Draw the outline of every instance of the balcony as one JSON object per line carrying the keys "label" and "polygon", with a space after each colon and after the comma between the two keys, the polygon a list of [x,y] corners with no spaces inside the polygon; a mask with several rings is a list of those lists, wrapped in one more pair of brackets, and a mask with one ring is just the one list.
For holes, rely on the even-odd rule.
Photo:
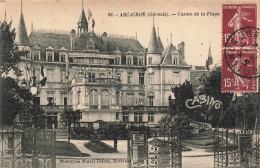
{"label": "balcony", "polygon": [[62,111],[66,108],[72,108],[72,106],[70,105],[41,105],[41,106],[44,110],[46,112],[55,112]]}
{"label": "balcony", "polygon": [[132,112],[136,111],[137,113],[137,111],[144,112],[156,112],[165,113],[169,111],[169,107],[167,106],[122,106],[122,110],[125,112]]}
{"label": "balcony", "polygon": [[75,78],[77,79],[72,79],[71,84],[74,85],[82,84],[91,85],[105,85],[103,84],[107,85],[105,84],[112,85],[119,85],[121,84],[121,80],[117,78]]}

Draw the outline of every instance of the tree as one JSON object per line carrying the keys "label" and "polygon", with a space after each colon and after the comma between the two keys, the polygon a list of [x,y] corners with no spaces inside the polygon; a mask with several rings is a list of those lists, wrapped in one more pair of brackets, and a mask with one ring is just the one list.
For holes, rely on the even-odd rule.
{"label": "tree", "polygon": [[194,95],[193,89],[192,86],[189,81],[185,81],[183,84],[178,87],[175,87],[173,90],[175,98],[175,100],[174,101],[170,103],[171,113],[172,111],[173,115],[178,113],[178,110],[185,115],[190,118],[193,118],[193,110],[191,110],[186,107],[186,103],[187,99],[193,99]]}
{"label": "tree", "polygon": [[4,22],[0,23],[0,89],[0,103],[1,125],[6,126],[12,126],[16,116],[19,116],[20,120],[25,121],[32,122],[33,119],[35,119],[35,128],[41,128],[45,126],[44,113],[42,109],[38,106],[33,106],[32,98],[32,94],[28,89],[19,87],[15,79],[7,76],[11,70],[17,76],[22,75],[22,70],[18,69],[17,65],[21,60],[21,56],[24,56],[28,51],[19,51],[17,46],[14,41],[15,37],[15,30],[10,30],[12,23],[7,24],[6,20]]}
{"label": "tree", "polygon": [[225,123],[222,122],[223,116],[223,114],[227,111],[230,106],[232,100],[233,94],[234,93],[223,93],[221,92],[221,88],[222,82],[221,84],[222,78],[222,74],[221,67],[217,67],[217,68],[211,71],[208,76],[206,76],[204,80],[202,80],[203,89],[201,91],[200,89],[200,94],[205,94],[212,97],[216,100],[216,99],[221,101],[222,103],[222,107],[221,109],[209,108],[203,108],[203,110],[205,114],[207,117],[207,121],[210,121],[214,127],[219,126],[224,126]]}
{"label": "tree", "polygon": [[41,128],[45,126],[44,113],[44,111],[39,107],[41,106],[33,106],[32,98],[32,94],[31,93],[28,89],[19,87],[17,83],[14,79],[10,77],[5,77],[7,78],[0,78],[0,84],[1,90],[0,88],[1,118],[1,124],[4,126],[12,126],[15,118],[18,114],[19,120],[28,122],[32,122],[35,114],[35,120],[36,126],[37,128]]}
{"label": "tree", "polygon": [[4,75],[2,74],[9,75],[7,74],[11,71],[14,72],[15,75],[19,76],[23,73],[22,72],[19,68],[18,70],[17,64],[21,61],[21,56],[22,56],[26,55],[27,51],[20,51],[14,41],[15,39],[15,29],[10,30],[11,28],[12,22],[9,23],[9,24],[5,21],[1,23],[0,24],[0,76]]}
{"label": "tree", "polygon": [[191,136],[191,130],[189,126],[189,122],[194,119],[194,117],[193,110],[188,109],[186,106],[186,100],[189,99],[193,99],[194,95],[193,91],[192,86],[189,81],[185,81],[183,84],[178,87],[172,88],[173,94],[174,92],[175,99],[173,99],[170,95],[169,100],[169,107],[170,111],[169,115],[167,115],[160,120],[158,125],[163,129],[167,131],[172,130],[170,129],[175,129],[180,131],[180,135],[182,138]]}

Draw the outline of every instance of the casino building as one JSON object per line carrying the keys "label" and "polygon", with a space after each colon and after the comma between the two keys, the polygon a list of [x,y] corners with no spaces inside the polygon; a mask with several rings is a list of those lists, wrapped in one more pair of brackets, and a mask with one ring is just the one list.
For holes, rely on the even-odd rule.
{"label": "casino building", "polygon": [[[91,30],[89,21],[86,16],[84,9],[82,7],[79,19],[77,23],[77,29],[67,33],[55,31],[33,30],[28,36],[22,10],[20,15],[19,25],[16,30],[17,34],[15,40],[21,50],[28,50],[29,52],[18,66],[25,71],[22,77],[17,77],[17,81],[21,83],[25,81],[29,82],[34,70],[38,82],[41,78],[41,66],[44,66],[44,72],[47,77],[46,85],[41,87],[39,92],[36,97],[36,102],[44,108],[47,118],[47,128],[51,128],[54,123],[55,128],[61,128],[60,115],[64,109],[70,107],[74,110],[79,110],[81,114],[79,121],[94,122],[111,122],[115,121],[128,122],[148,122],[150,126],[156,124],[167,112],[169,103],[168,99],[171,93],[171,87],[178,86],[187,80],[191,82],[191,72],[197,71],[185,62],[184,41],[177,46],[174,46],[171,40],[165,48],[162,44],[159,34],[155,29],[155,25],[151,26],[151,34],[148,48],[146,49],[142,46],[136,38],[111,35],[107,32],[99,34]],[[206,72],[205,68],[200,68],[199,72]]]}

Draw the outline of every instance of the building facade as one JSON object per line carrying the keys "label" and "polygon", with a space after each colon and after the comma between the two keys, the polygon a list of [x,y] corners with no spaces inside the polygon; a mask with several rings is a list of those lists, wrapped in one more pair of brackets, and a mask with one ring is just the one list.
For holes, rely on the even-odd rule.
{"label": "building facade", "polygon": [[33,30],[28,37],[25,25],[23,13],[21,12],[20,22],[17,31],[16,42],[21,50],[28,50],[29,52],[18,66],[25,71],[22,77],[17,77],[17,81],[20,83],[24,81],[30,82],[31,77],[35,74],[37,82],[41,80],[43,76],[42,71],[47,78],[46,86],[41,86],[39,92],[36,97],[36,101],[44,108],[47,118],[47,127],[49,128],[54,124],[55,128],[59,128],[59,115],[65,107],[70,107],[81,112],[81,116],[79,121],[94,122],[111,122],[115,121],[128,122],[147,122],[151,125],[156,124],[168,111],[169,100],[168,99],[172,92],[170,87],[176,87],[186,81],[191,81],[191,72],[192,66],[186,63],[185,58],[184,42],[180,43],[177,47],[172,44],[172,40],[164,49],[158,31],[157,35],[153,24],[148,48],[146,49],[142,46],[136,38],[130,38],[115,36],[110,36],[106,32],[99,34],[94,32],[94,26],[90,32],[84,9],[82,9],[79,20],[77,23],[77,31],[73,29],[70,33],[54,32]]}

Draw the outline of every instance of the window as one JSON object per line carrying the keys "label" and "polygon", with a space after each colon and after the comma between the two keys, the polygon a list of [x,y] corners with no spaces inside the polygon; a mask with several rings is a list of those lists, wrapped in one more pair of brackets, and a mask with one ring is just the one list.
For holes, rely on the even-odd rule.
{"label": "window", "polygon": [[143,86],[144,82],[144,73],[139,73],[139,84],[142,84]]}
{"label": "window", "polygon": [[96,105],[97,107],[98,103],[98,94],[97,90],[94,89],[90,91],[90,105]]}
{"label": "window", "polygon": [[149,57],[148,62],[148,64],[152,64],[152,57]]}
{"label": "window", "polygon": [[174,58],[173,61],[173,63],[174,65],[178,65],[178,58]]}
{"label": "window", "polygon": [[132,106],[133,104],[133,95],[127,95],[127,104],[128,106]]}
{"label": "window", "polygon": [[120,93],[117,89],[116,94],[116,105],[119,105],[120,103]]}
{"label": "window", "polygon": [[154,84],[154,79],[153,74],[149,74],[149,84]]}
{"label": "window", "polygon": [[173,75],[173,84],[179,84],[179,72],[174,72]]}
{"label": "window", "polygon": [[129,120],[129,113],[124,113],[122,114],[123,122],[128,122]]}
{"label": "window", "polygon": [[143,64],[144,66],[143,59],[143,58],[139,58],[138,65],[142,66]]}
{"label": "window", "polygon": [[90,58],[90,60],[89,60],[92,65],[94,62],[94,58]]}
{"label": "window", "polygon": [[55,104],[54,101],[54,93],[52,92],[48,92],[47,94],[47,98],[48,104],[46,105],[54,105]]}
{"label": "window", "polygon": [[148,113],[148,122],[154,122],[154,113]]}
{"label": "window", "polygon": [[66,80],[66,71],[65,70],[61,70],[60,73],[60,80],[61,82],[65,82]]}
{"label": "window", "polygon": [[119,113],[117,111],[116,116],[116,120],[119,120]]}
{"label": "window", "polygon": [[48,53],[47,57],[47,61],[53,61],[53,54],[52,53]]}
{"label": "window", "polygon": [[141,113],[135,113],[134,116],[134,121],[137,122],[142,122],[143,120],[143,114]]}
{"label": "window", "polygon": [[36,54],[36,52],[33,56],[33,60],[38,61],[39,61],[39,54]]}
{"label": "window", "polygon": [[108,91],[106,90],[102,90],[101,95],[101,107],[104,108],[108,108],[106,107],[104,106],[109,106],[110,104],[110,96]]}
{"label": "window", "polygon": [[116,57],[115,60],[115,64],[122,64],[120,62],[120,58],[118,57]]}
{"label": "window", "polygon": [[53,82],[53,81],[54,77],[53,79],[54,70],[52,69],[47,69],[47,82]]}
{"label": "window", "polygon": [[61,105],[67,105],[67,94],[65,93],[61,93]]}
{"label": "window", "polygon": [[129,57],[127,59],[127,65],[132,65],[132,59],[133,58]]}
{"label": "window", "polygon": [[96,82],[95,77],[95,73],[90,73],[89,71],[88,78],[89,78],[88,81],[91,82]]}
{"label": "window", "polygon": [[149,97],[149,106],[153,106],[153,97]]}
{"label": "window", "polygon": [[80,96],[80,91],[78,91],[77,94],[77,102],[76,103],[77,105],[80,104],[80,99],[81,101]]}
{"label": "window", "polygon": [[133,72],[127,72],[127,84],[132,84],[133,74]]}
{"label": "window", "polygon": [[62,62],[65,62],[65,55],[63,53],[60,58],[61,63]]}

